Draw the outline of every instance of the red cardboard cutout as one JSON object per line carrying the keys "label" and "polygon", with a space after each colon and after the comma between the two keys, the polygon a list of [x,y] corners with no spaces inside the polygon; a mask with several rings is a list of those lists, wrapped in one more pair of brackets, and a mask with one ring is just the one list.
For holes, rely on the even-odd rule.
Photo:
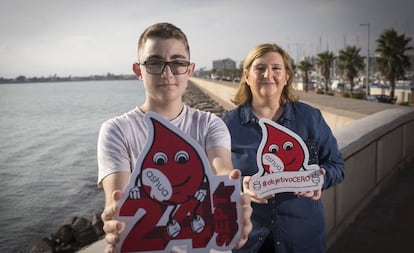
{"label": "red cardboard cutout", "polygon": [[323,184],[323,175],[321,175],[319,166],[316,164],[309,165],[309,152],[301,137],[287,128],[271,120],[265,119],[260,119],[259,124],[262,130],[262,140],[259,146],[257,154],[257,163],[259,170],[252,178],[250,182],[250,189],[254,190],[259,198],[266,197],[279,192],[296,192],[311,191],[321,189]]}
{"label": "red cardboard cutout", "polygon": [[204,151],[197,142],[157,114],[150,112],[145,115],[145,120],[148,126],[149,132],[147,143],[139,157],[129,183],[124,190],[123,196],[119,204],[119,214],[116,219],[127,222],[127,226],[120,236],[120,241],[117,245],[117,252],[169,252],[174,245],[187,245],[188,252],[208,252],[212,248],[220,250],[227,250],[233,248],[240,236],[240,224],[239,220],[241,209],[239,201],[240,195],[240,180],[231,180],[226,176],[212,176],[210,166]]}

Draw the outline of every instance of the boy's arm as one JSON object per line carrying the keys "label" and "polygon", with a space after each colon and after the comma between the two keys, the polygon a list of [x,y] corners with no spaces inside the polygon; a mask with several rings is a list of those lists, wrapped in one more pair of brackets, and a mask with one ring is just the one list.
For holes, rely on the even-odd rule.
{"label": "boy's arm", "polygon": [[211,166],[212,166],[212,173],[215,175],[228,175],[232,172],[233,168],[230,151],[223,147],[215,147],[207,149],[206,153]]}
{"label": "boy's arm", "polygon": [[104,223],[105,239],[108,244],[104,252],[115,252],[115,245],[119,240],[119,234],[125,227],[124,223],[113,219],[117,211],[117,202],[121,198],[124,187],[128,184],[130,176],[130,172],[117,172],[111,174],[107,176],[102,180],[102,184],[105,194],[105,207],[102,213],[101,217]]}

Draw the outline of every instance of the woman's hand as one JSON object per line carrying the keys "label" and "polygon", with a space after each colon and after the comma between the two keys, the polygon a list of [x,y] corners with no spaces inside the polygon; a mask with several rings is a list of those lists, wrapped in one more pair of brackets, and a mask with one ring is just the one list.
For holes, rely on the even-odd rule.
{"label": "woman's hand", "polygon": [[274,195],[269,196],[265,198],[258,198],[256,193],[249,188],[249,184],[251,179],[251,176],[245,176],[243,179],[243,192],[251,197],[251,201],[260,204],[266,204],[268,203],[268,199],[273,197]]}
{"label": "woman's hand", "polygon": [[[302,192],[296,192],[295,195],[299,197],[306,197],[310,198],[314,200],[318,200],[320,199],[322,194],[322,190],[320,189],[318,189],[318,190]],[[323,175],[327,174],[326,173],[326,170],[322,168],[320,170],[320,174]]]}

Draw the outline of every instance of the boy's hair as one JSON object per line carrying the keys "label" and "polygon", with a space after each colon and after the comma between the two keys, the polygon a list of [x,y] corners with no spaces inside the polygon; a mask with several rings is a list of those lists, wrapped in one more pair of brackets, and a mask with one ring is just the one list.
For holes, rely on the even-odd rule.
{"label": "boy's hair", "polygon": [[152,25],[145,29],[145,30],[141,35],[138,42],[138,55],[140,54],[140,50],[143,46],[148,38],[154,38],[171,39],[171,38],[179,40],[183,42],[190,58],[190,53],[189,44],[186,36],[181,29],[172,24],[168,23],[157,23]]}

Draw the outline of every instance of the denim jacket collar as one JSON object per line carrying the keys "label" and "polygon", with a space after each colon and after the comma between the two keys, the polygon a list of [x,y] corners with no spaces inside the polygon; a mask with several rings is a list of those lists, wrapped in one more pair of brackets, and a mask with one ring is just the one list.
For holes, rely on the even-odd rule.
{"label": "denim jacket collar", "polygon": [[[246,124],[250,122],[258,122],[258,119],[254,114],[252,110],[251,104],[250,103],[244,105],[240,107],[240,114],[241,124]],[[281,122],[282,122],[286,120],[294,120],[295,116],[293,107],[292,103],[288,102],[287,102],[284,107],[284,111],[280,118],[276,121]]]}

